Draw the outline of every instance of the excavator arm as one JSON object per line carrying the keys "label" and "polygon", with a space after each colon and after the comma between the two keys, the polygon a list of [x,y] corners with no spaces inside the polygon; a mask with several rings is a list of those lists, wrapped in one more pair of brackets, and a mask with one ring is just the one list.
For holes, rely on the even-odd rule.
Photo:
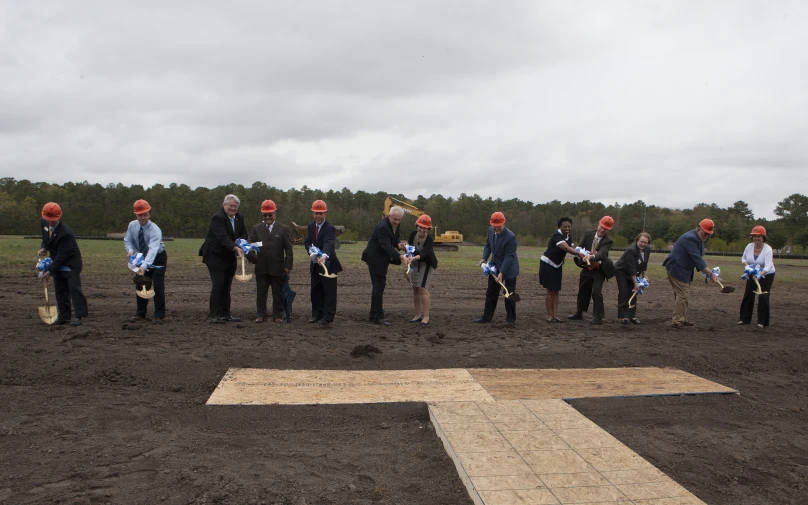
{"label": "excavator arm", "polygon": [[[450,231],[439,235],[438,226],[433,226],[432,230],[434,237],[434,247],[436,250],[455,251],[460,250],[456,244],[463,243],[463,235],[456,231]],[[417,218],[418,217],[425,214],[425,212],[411,204],[405,202],[389,196],[385,199],[383,210],[383,217],[388,217],[391,207],[396,205],[402,208],[404,212]]]}
{"label": "excavator arm", "polygon": [[416,218],[426,213],[424,211],[412,205],[394,198],[388,196],[385,200],[384,204],[383,213],[383,217],[387,217],[389,215],[391,207],[394,205],[401,207],[404,211],[404,212],[412,215]]}

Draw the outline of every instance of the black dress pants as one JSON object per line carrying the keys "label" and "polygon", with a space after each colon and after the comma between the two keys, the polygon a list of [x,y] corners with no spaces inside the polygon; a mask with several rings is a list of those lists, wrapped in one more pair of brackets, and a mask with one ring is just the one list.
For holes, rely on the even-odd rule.
{"label": "black dress pants", "polygon": [[225,317],[230,316],[231,297],[230,293],[232,283],[236,270],[237,263],[234,259],[227,269],[221,270],[208,267],[212,285],[211,288],[209,308],[210,313],[210,317]]}
{"label": "black dress pants", "polygon": [[635,296],[631,303],[635,306],[633,308],[629,308],[629,302],[634,292],[634,282],[631,276],[622,271],[617,271],[615,277],[618,289],[618,318],[624,319],[625,318],[632,319],[636,317],[636,307],[639,295]]}
{"label": "black dress pants", "polygon": [[87,302],[82,289],[80,275],[80,271],[58,271],[51,275],[54,281],[54,286],[59,320],[71,320],[71,302],[72,300],[73,317],[77,318],[86,317],[88,314],[88,309]]}
{"label": "black dress pants", "polygon": [[[493,275],[489,275],[486,293],[484,313],[482,317],[485,321],[491,321],[495,312],[498,301],[502,288]],[[515,323],[516,316],[515,313],[515,302],[509,299],[504,300],[506,312],[506,320],[511,323]],[[516,277],[504,280],[503,283],[509,292],[513,293],[516,288]]]}
{"label": "black dress pants", "polygon": [[271,288],[272,296],[272,310],[271,314],[272,318],[285,318],[282,293],[282,289],[285,282],[282,276],[277,276],[266,274],[255,274],[257,289],[256,303],[257,313],[258,317],[264,317],[268,315],[267,308],[268,293]]}
{"label": "black dress pants", "polygon": [[[741,305],[740,312],[740,320],[745,323],[750,324],[752,320],[755,300],[755,293],[757,286],[752,278],[749,278],[746,283],[744,294]],[[758,295],[758,302],[757,323],[765,326],[769,326],[770,320],[770,304],[769,293]],[[770,292],[773,282],[775,274],[772,273],[767,275],[759,281],[762,291],[766,292]]]}
{"label": "black dress pants", "polygon": [[605,310],[602,290],[605,277],[599,268],[594,270],[590,270],[583,268],[579,278],[579,289],[577,297],[577,312],[582,313],[587,312],[589,308],[590,299],[594,302],[593,313],[593,317],[603,319],[605,316]]}
{"label": "black dress pants", "polygon": [[[165,318],[165,269],[167,262],[167,253],[164,251],[156,256],[153,266],[160,266],[163,268],[153,268],[145,272],[144,276],[152,280],[152,286],[155,293],[154,300],[154,318]],[[136,296],[136,302],[137,306],[136,315],[142,317],[146,317],[149,300]],[[142,284],[136,284],[136,290],[142,289]]]}
{"label": "black dress pants", "polygon": [[386,272],[382,274],[375,273],[369,268],[372,285],[372,289],[371,306],[369,314],[369,320],[381,320],[385,319],[385,315],[383,307],[383,297],[386,284]]}
{"label": "black dress pants", "polygon": [[321,319],[327,322],[332,322],[335,316],[337,304],[337,278],[328,278],[321,275],[322,270],[319,266],[311,271],[311,289],[312,317],[315,319]]}

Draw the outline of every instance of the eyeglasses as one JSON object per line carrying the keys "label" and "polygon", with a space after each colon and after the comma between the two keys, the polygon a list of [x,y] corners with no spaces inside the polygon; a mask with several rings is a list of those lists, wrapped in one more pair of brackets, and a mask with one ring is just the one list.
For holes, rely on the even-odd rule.
{"label": "eyeglasses", "polygon": [[262,213],[263,217],[271,217],[275,215],[275,213],[273,212],[269,213]]}
{"label": "eyeglasses", "polygon": [[325,215],[325,212],[314,212],[314,215]]}

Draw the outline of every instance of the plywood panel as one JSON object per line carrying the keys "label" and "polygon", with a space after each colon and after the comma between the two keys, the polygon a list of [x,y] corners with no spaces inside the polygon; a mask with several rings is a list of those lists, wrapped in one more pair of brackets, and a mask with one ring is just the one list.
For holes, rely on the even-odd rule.
{"label": "plywood panel", "polygon": [[564,399],[595,397],[641,396],[719,393],[737,393],[737,391],[719,384],[682,371],[668,368],[601,368],[597,369],[469,369],[470,374],[497,400]]}
{"label": "plywood panel", "polygon": [[206,404],[232,405],[237,404],[261,405],[266,404],[326,404],[443,401],[468,401],[485,402],[493,400],[488,394],[465,369],[370,371],[317,370],[281,370],[232,368],[226,373]]}

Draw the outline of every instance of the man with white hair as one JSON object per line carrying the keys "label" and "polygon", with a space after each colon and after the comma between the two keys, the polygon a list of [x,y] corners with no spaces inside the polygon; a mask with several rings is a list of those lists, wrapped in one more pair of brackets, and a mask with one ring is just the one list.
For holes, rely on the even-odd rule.
{"label": "man with white hair", "polygon": [[386,284],[386,276],[389,264],[409,264],[409,258],[402,252],[406,250],[406,242],[400,242],[400,225],[404,212],[403,208],[394,205],[390,211],[389,215],[377,223],[368,241],[367,246],[362,255],[362,260],[368,264],[372,285],[372,291],[371,306],[369,314],[369,320],[377,325],[389,326],[390,324],[385,317],[383,306],[383,296]]}
{"label": "man with white hair", "polygon": [[199,253],[208,268],[212,284],[210,296],[210,315],[212,323],[222,324],[226,322],[240,322],[239,318],[233,316],[230,311],[231,300],[230,293],[232,282],[237,266],[237,258],[243,257],[243,250],[235,244],[238,238],[247,240],[248,236],[243,217],[238,211],[240,206],[240,199],[234,195],[230,194],[225,197],[222,207],[212,216],[207,235]]}

